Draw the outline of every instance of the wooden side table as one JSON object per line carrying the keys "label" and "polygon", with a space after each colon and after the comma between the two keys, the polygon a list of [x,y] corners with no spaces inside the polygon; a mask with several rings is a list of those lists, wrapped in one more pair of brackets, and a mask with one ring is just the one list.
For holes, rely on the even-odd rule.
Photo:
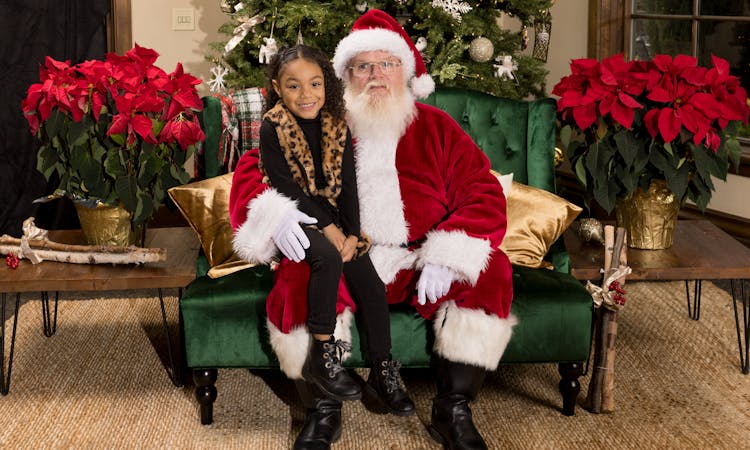
{"label": "wooden side table", "polygon": [[[168,258],[164,262],[139,265],[73,264],[46,261],[35,265],[23,259],[16,270],[0,270],[0,292],[2,296],[2,341],[0,345],[0,378],[0,393],[5,396],[9,390],[21,292],[41,292],[41,300],[44,336],[50,337],[56,332],[57,306],[60,291],[101,291],[116,290],[157,289],[161,308],[162,320],[167,340],[167,349],[171,367],[166,370],[174,386],[181,386],[180,377],[172,355],[172,341],[167,322],[162,289],[177,288],[179,298],[182,294],[182,288],[195,279],[195,263],[200,244],[194,232],[188,227],[148,229],[146,234],[145,247],[166,248]],[[15,307],[7,366],[5,362],[5,334],[6,304],[8,293],[16,292]],[[54,241],[75,244],[85,243],[79,230],[50,231],[50,239]],[[49,291],[55,291],[54,313],[50,308]]]}
{"label": "wooden side table", "polygon": [[[746,374],[750,373],[750,363],[748,359],[748,347],[750,343],[750,290],[746,289],[747,282],[750,278],[750,249],[707,220],[686,220],[677,222],[673,246],[663,250],[644,250],[628,248],[627,257],[632,273],[627,276],[627,280],[685,280],[688,314],[694,320],[700,319],[701,291],[702,280],[730,280],[742,373]],[[583,242],[573,230],[569,229],[564,234],[565,243],[571,259],[571,274],[579,280],[601,280],[600,270],[603,266],[604,252],[601,245],[595,243]],[[692,305],[689,284],[690,280],[694,281],[693,298]],[[742,311],[738,311],[737,303],[742,304]]]}

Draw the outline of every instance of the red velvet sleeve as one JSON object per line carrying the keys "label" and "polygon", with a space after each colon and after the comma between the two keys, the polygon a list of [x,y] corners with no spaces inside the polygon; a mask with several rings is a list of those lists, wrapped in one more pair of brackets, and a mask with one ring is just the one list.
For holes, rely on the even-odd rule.
{"label": "red velvet sleeve", "polygon": [[262,182],[262,175],[258,167],[259,156],[258,149],[251,149],[244,154],[238,162],[233,176],[229,202],[230,221],[234,231],[246,221],[248,211],[247,206],[251,201],[266,190],[268,186]]}

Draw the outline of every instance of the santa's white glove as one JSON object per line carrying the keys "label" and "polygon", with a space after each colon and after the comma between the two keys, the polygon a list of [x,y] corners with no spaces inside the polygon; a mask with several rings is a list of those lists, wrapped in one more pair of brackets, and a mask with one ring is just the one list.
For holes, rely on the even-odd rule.
{"label": "santa's white glove", "polygon": [[305,259],[305,249],[309,248],[310,243],[300,224],[315,224],[318,220],[298,210],[294,209],[282,220],[271,238],[283,255],[295,262],[299,262]]}
{"label": "santa's white glove", "polygon": [[456,272],[445,266],[428,263],[423,268],[419,279],[417,283],[418,301],[419,305],[425,305],[428,298],[431,303],[436,303],[437,300],[447,294],[453,281],[456,277]]}

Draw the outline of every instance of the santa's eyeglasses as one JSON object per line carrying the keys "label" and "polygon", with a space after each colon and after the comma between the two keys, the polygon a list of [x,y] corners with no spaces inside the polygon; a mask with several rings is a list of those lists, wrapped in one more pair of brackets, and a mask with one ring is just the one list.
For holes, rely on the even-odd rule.
{"label": "santa's eyeglasses", "polygon": [[355,64],[348,67],[352,72],[353,75],[357,77],[369,77],[373,72],[375,67],[378,67],[383,74],[391,74],[402,65],[402,62],[385,60],[384,61],[370,62],[363,62]]}

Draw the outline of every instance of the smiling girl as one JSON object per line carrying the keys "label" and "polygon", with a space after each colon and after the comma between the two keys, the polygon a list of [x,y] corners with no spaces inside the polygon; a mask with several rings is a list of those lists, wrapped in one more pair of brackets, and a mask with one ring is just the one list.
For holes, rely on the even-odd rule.
{"label": "smiling girl", "polygon": [[351,400],[361,398],[361,388],[341,366],[341,358],[351,345],[333,337],[337,315],[336,306],[339,284],[342,274],[363,318],[368,355],[373,368],[367,389],[392,413],[401,415],[414,414],[414,403],[400,386],[394,390],[398,367],[392,363],[388,308],[384,286],[373,266],[368,253],[370,242],[360,231],[360,219],[354,159],[351,136],[346,124],[342,85],[323,51],[304,45],[297,45],[280,51],[269,63],[266,109],[260,131],[260,167],[266,183],[296,202],[298,209],[313,220],[302,219],[304,236],[300,241],[307,250],[279,247],[283,254],[295,262],[305,261],[310,267],[307,304],[307,325],[311,341],[302,373],[305,380],[316,385],[328,396],[337,400]]}

